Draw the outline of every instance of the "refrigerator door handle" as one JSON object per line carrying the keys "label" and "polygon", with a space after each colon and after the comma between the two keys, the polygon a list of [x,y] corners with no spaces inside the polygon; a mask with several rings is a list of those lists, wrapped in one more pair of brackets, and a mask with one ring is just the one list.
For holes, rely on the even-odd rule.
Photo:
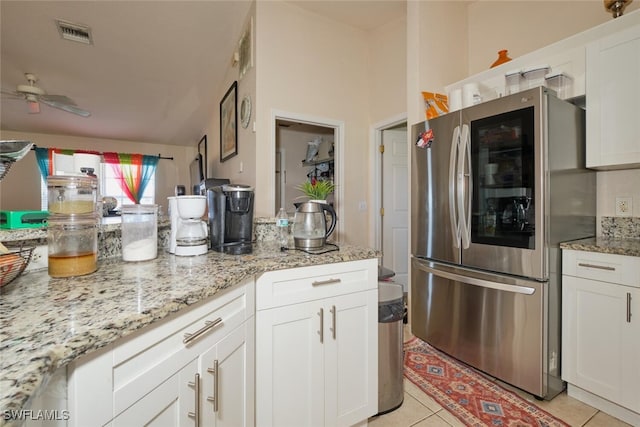
{"label": "refrigerator door handle", "polygon": [[535,288],[526,286],[505,284],[499,282],[472,277],[436,268],[430,267],[421,262],[414,262],[413,265],[421,270],[439,277],[464,283],[483,287],[497,290],[527,295],[533,295],[535,292]]}
{"label": "refrigerator door handle", "polygon": [[460,132],[460,127],[456,126],[454,130],[451,145],[449,167],[449,208],[451,229],[454,237],[454,248],[460,248],[460,237],[461,229],[460,231],[459,213],[456,215],[457,197],[458,192],[456,186],[457,173],[457,168],[456,164],[458,151]]}
{"label": "refrigerator door handle", "polygon": [[[460,139],[460,153],[458,163],[458,172],[460,181],[458,186],[459,198],[459,211],[460,219],[459,219],[462,244],[463,249],[468,249],[470,245],[471,235],[471,210],[472,182],[471,159],[470,145],[469,126],[465,123],[462,127]],[[468,173],[465,173],[465,160],[467,168]]]}

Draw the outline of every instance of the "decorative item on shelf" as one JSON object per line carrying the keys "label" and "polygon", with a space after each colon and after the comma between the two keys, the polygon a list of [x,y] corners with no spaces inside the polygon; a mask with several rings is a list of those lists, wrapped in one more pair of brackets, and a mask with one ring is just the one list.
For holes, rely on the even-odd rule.
{"label": "decorative item on shelf", "polygon": [[505,73],[506,93],[508,95],[518,93],[520,90],[520,85],[522,77],[521,70],[517,69],[518,70],[511,70]]}
{"label": "decorative item on shelf", "polygon": [[522,70],[522,75],[527,83],[527,88],[532,88],[545,85],[546,83],[545,76],[551,71],[551,67],[547,64],[529,67]]}
{"label": "decorative item on shelf", "polygon": [[614,19],[618,17],[623,15],[624,8],[633,0],[604,0],[604,6],[606,10],[612,13]]}
{"label": "decorative item on shelf", "polygon": [[310,200],[321,201],[326,201],[328,196],[335,190],[335,185],[332,181],[328,180],[318,180],[312,177],[312,179],[301,184],[296,188],[305,194]]}
{"label": "decorative item on shelf", "polygon": [[555,73],[552,73],[545,75],[545,81],[547,86],[557,91],[557,96],[561,99],[567,98],[567,92],[571,85],[573,80],[571,76],[563,72],[559,72]]}
{"label": "decorative item on shelf", "polygon": [[499,51],[498,52],[498,59],[491,64],[490,68],[493,68],[504,63],[511,61],[511,59],[508,55],[508,50],[501,50]]}
{"label": "decorative item on shelf", "polygon": [[307,162],[311,162],[315,159],[318,154],[320,145],[322,142],[322,137],[318,136],[313,139],[313,141],[310,141],[306,144],[308,144],[307,149],[305,160]]}

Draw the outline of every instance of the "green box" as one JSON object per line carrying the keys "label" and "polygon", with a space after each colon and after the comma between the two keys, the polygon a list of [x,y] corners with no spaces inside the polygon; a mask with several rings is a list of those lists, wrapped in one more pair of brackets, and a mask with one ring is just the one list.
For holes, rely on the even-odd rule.
{"label": "green box", "polygon": [[0,229],[13,229],[36,228],[46,227],[47,219],[49,215],[48,211],[0,211]]}

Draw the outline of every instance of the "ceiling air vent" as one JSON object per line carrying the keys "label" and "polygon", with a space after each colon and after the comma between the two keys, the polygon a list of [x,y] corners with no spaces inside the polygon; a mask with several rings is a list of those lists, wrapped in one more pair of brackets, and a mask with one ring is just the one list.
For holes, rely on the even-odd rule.
{"label": "ceiling air vent", "polygon": [[86,44],[92,44],[91,31],[89,27],[84,25],[76,24],[60,20],[56,20],[56,24],[59,32],[62,38],[68,40],[74,41]]}

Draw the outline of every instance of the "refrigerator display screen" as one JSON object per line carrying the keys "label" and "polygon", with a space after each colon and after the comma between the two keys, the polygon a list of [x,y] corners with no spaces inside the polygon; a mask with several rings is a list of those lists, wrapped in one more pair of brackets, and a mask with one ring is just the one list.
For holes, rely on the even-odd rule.
{"label": "refrigerator display screen", "polygon": [[534,163],[535,158],[534,107],[529,107],[472,121],[470,125],[472,186],[471,242],[481,244],[528,249],[535,249],[535,180]]}

